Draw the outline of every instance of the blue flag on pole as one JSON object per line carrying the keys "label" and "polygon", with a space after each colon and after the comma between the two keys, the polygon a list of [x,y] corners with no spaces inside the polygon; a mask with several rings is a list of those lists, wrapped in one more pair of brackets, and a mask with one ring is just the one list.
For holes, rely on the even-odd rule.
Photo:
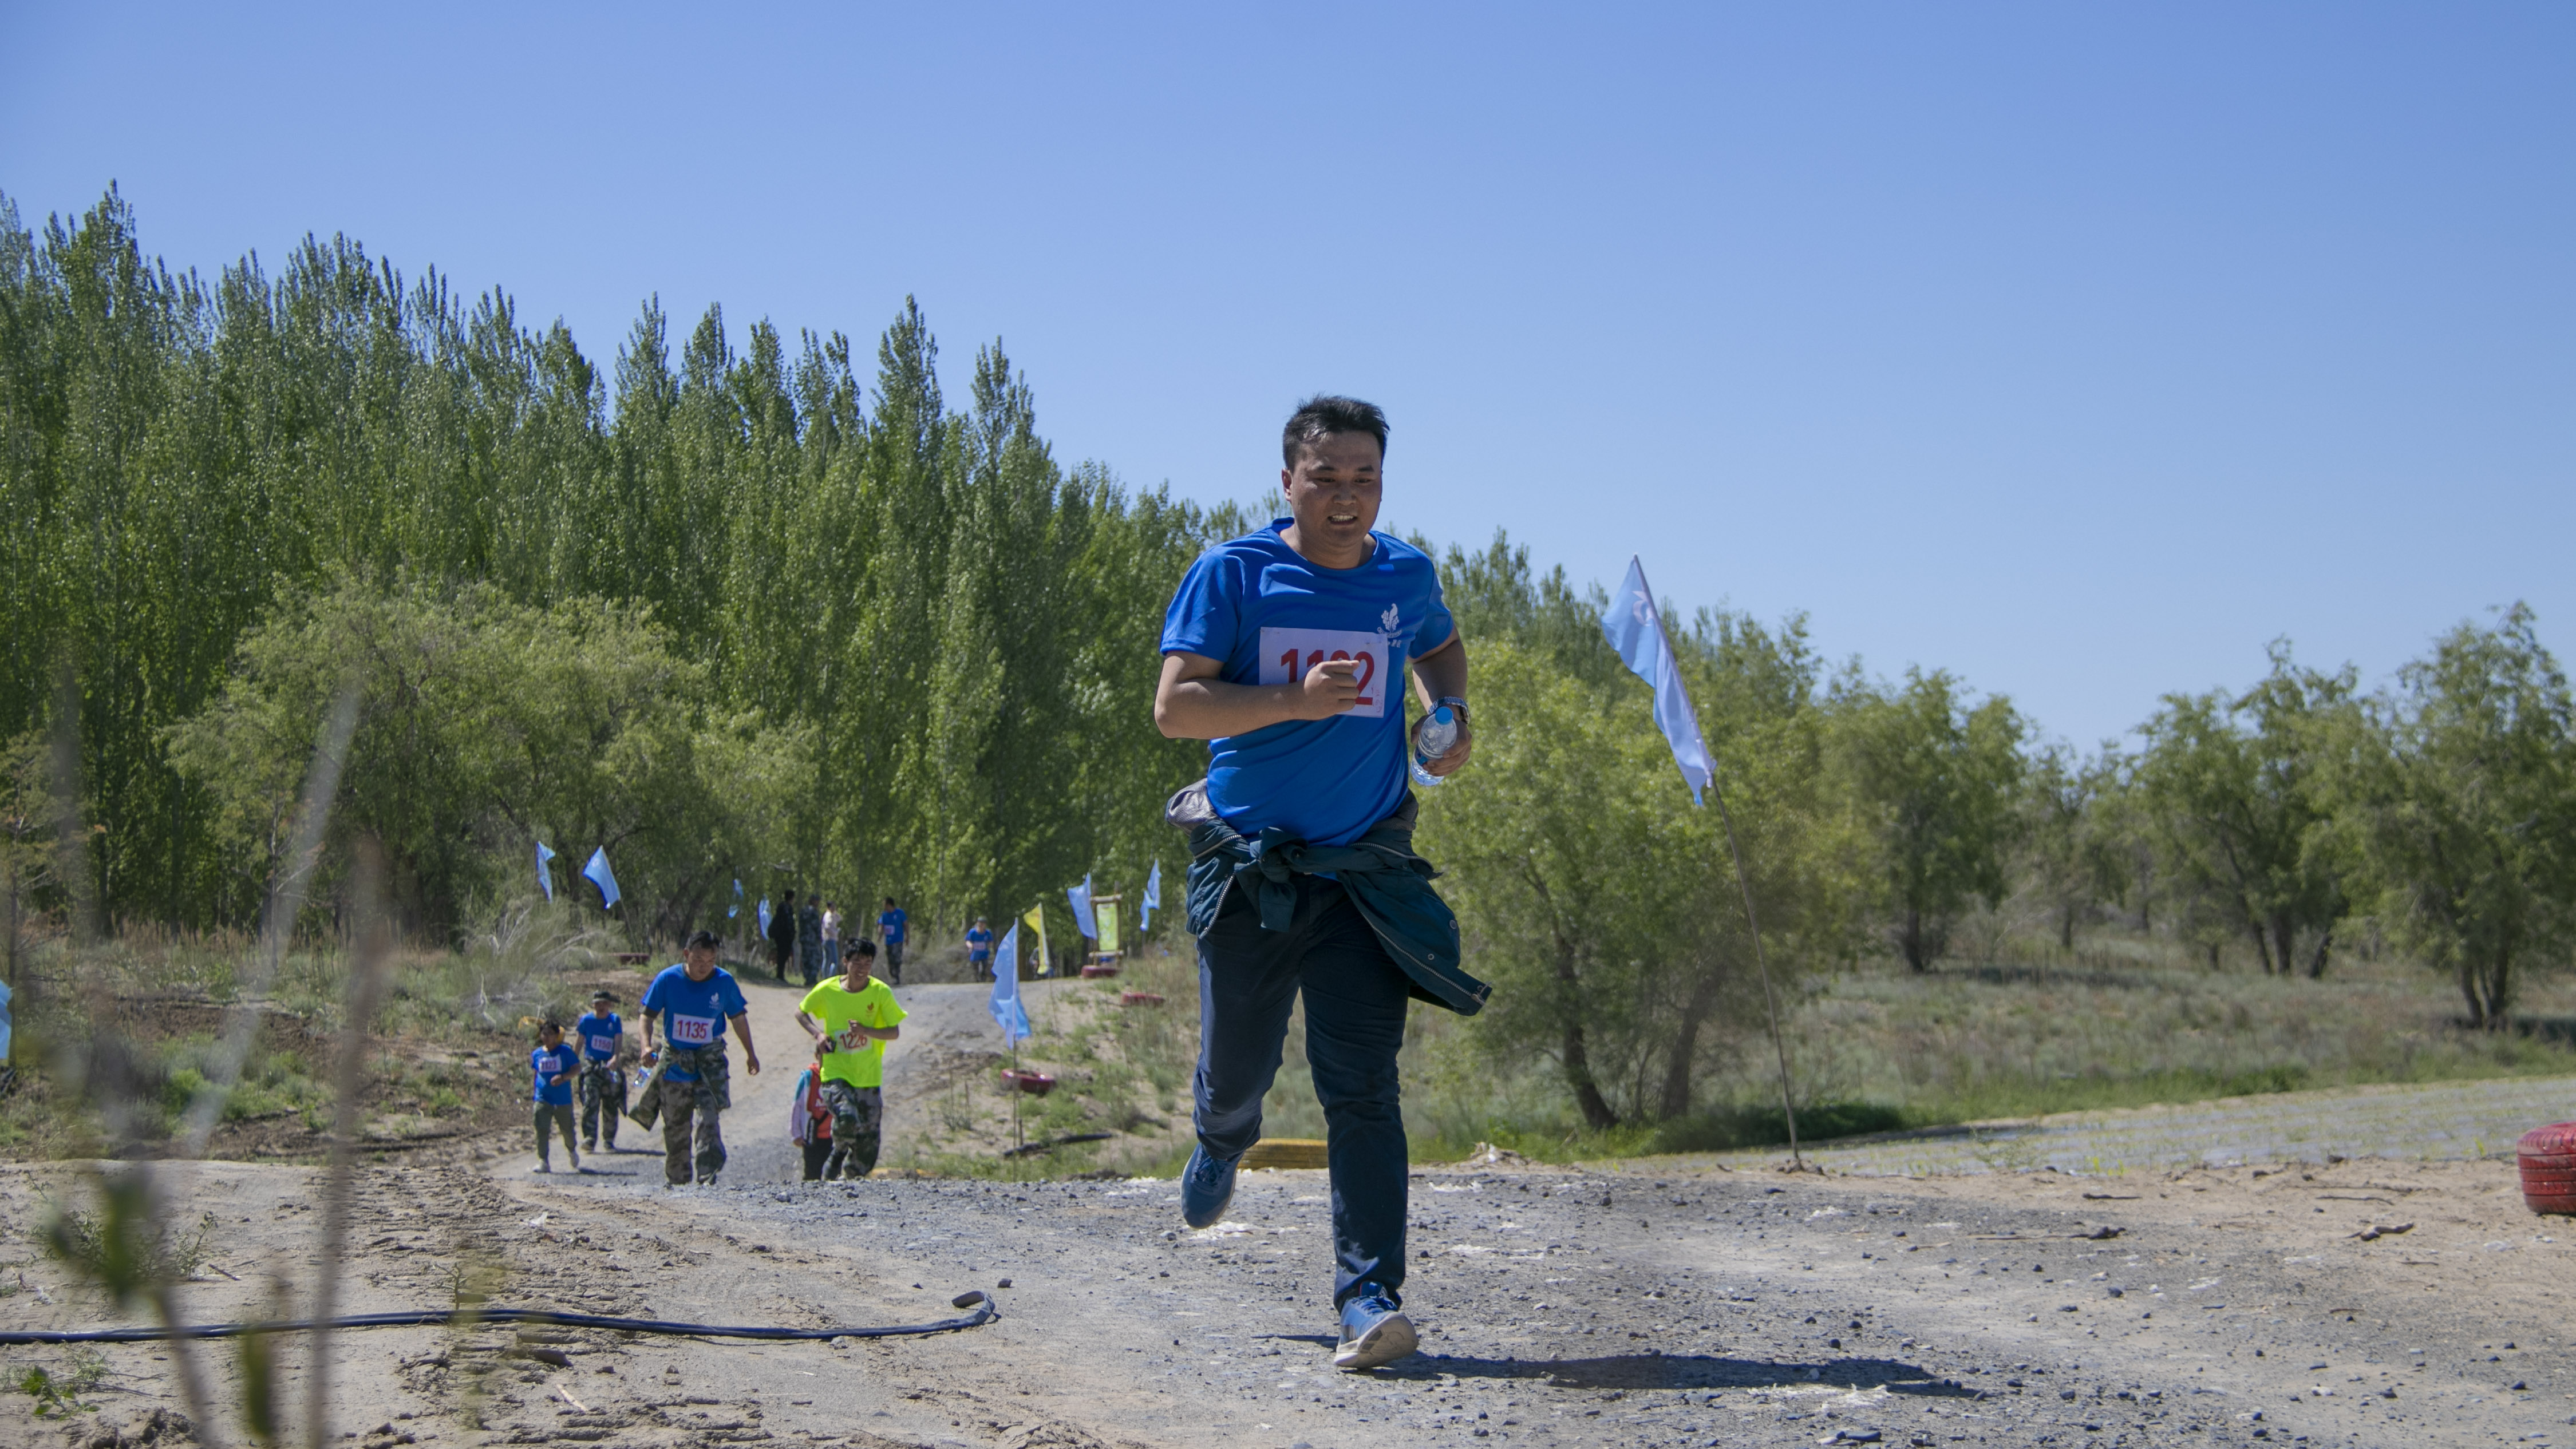
{"label": "blue flag on pole", "polygon": [[1019,923],[1015,921],[1002,939],[994,961],[994,982],[988,1005],[989,1011],[1004,1033],[1007,1042],[1015,1042],[1033,1035],[1020,994],[1019,971]]}
{"label": "blue flag on pole", "polygon": [[541,841],[536,843],[535,850],[536,871],[538,882],[545,897],[550,902],[554,899],[554,894],[548,862],[555,858],[555,853]]}
{"label": "blue flag on pole", "polygon": [[744,895],[743,888],[739,879],[734,879],[733,884],[734,904],[728,907],[727,914],[728,919],[737,918]]}
{"label": "blue flag on pole", "polygon": [[756,913],[762,937],[767,938],[772,917],[772,908],[768,899],[764,898],[758,902]]}
{"label": "blue flag on pole", "polygon": [[1641,560],[1635,556],[1622,584],[1601,616],[1605,637],[1626,665],[1654,690],[1653,719],[1668,739],[1676,762],[1698,804],[1707,781],[1713,777],[1713,766],[1683,682],[1657,605],[1643,573]]}
{"label": "blue flag on pole", "polygon": [[1085,938],[1097,939],[1098,933],[1092,905],[1092,875],[1087,872],[1084,882],[1078,887],[1068,888],[1066,894],[1080,934]]}
{"label": "blue flag on pole", "polygon": [[1160,864],[1157,860],[1151,868],[1140,903],[1138,932],[1140,937],[1150,930],[1151,913],[1161,905],[1160,892]]}
{"label": "blue flag on pole", "polygon": [[622,897],[612,872],[603,847],[597,847],[581,873],[597,886],[603,897],[602,910],[614,907]]}

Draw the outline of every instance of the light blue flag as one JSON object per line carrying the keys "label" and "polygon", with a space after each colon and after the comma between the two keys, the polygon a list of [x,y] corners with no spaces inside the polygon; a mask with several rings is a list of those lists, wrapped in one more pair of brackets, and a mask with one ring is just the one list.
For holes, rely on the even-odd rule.
{"label": "light blue flag", "polygon": [[1098,935],[1092,904],[1092,876],[1087,872],[1084,882],[1078,887],[1068,888],[1066,894],[1080,934],[1084,937],[1096,940]]}
{"label": "light blue flag", "polygon": [[1605,637],[1626,665],[1654,690],[1653,719],[1668,739],[1676,761],[1697,803],[1713,773],[1712,763],[1681,677],[1657,606],[1643,574],[1641,560],[1634,556],[1622,585],[1601,616]]}
{"label": "light blue flag", "polygon": [[603,897],[602,910],[614,907],[622,897],[612,872],[603,846],[596,849],[581,873],[598,887]]}
{"label": "light blue flag", "polygon": [[1019,926],[1016,920],[1002,938],[994,962],[995,979],[987,1008],[1010,1042],[1028,1038],[1033,1033],[1020,995],[1019,970]]}
{"label": "light blue flag", "polygon": [[727,919],[733,919],[738,916],[744,892],[740,881],[736,878],[733,882],[733,891],[735,898],[735,903],[727,908]]}
{"label": "light blue flag", "polygon": [[762,937],[767,938],[772,917],[772,908],[768,899],[764,898],[758,902],[756,914]]}
{"label": "light blue flag", "polygon": [[1149,878],[1140,901],[1138,932],[1140,939],[1150,928],[1150,918],[1153,910],[1160,907],[1160,863],[1156,860],[1149,873]]}
{"label": "light blue flag", "polygon": [[550,902],[555,898],[548,863],[555,858],[555,853],[541,841],[536,843],[536,872],[538,881],[545,898]]}

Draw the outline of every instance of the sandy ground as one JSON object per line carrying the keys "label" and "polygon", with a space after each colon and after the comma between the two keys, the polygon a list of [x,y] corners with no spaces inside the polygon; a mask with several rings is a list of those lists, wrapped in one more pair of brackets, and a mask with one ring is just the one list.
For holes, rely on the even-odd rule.
{"label": "sandy ground", "polygon": [[[335,1431],[355,1442],[701,1444],[767,1439],[857,1445],[1366,1445],[1485,1441],[1569,1445],[1796,1444],[1876,1431],[1887,1444],[2500,1443],[2566,1433],[2576,1398],[2558,1314],[2572,1275],[2559,1224],[2524,1212],[2506,1165],[2349,1162],[2328,1170],[2193,1172],[2141,1181],[2040,1173],[1916,1181],[1713,1171],[1428,1170],[1415,1180],[1411,1307],[1426,1329],[1423,1355],[1370,1376],[1332,1373],[1324,1183],[1315,1172],[1250,1173],[1224,1226],[1182,1231],[1170,1182],[1009,1185],[927,1180],[671,1191],[610,1179],[487,1178],[464,1168],[372,1170],[363,1193],[348,1292],[352,1312],[449,1302],[458,1268],[500,1267],[499,1302],[707,1322],[898,1323],[948,1316],[948,1297],[970,1286],[995,1291],[1006,1315],[988,1328],[931,1338],[786,1345],[586,1333],[552,1335],[570,1368],[510,1357],[506,1333],[371,1329],[336,1339]],[[316,1249],[313,1169],[214,1163],[171,1185],[179,1212],[217,1211],[219,1266],[183,1289],[191,1317],[253,1316],[275,1277],[304,1282]],[[176,1403],[165,1347],[109,1349],[110,1378],[75,1440],[29,1418],[25,1396],[0,1399],[0,1443],[86,1442]],[[6,1316],[33,1326],[115,1321],[38,1257]],[[45,1192],[67,1190],[73,1167],[0,1169],[0,1226],[21,1258]],[[66,1362],[60,1350],[16,1350],[10,1368]],[[290,1404],[305,1348],[287,1347]],[[2363,1242],[2354,1232],[2403,1223],[2412,1230]],[[232,1395],[230,1357],[204,1356]]]}
{"label": "sandy ground", "polygon": [[[805,1039],[790,1021],[796,992],[748,981],[766,1071],[737,1077],[724,1185],[666,1191],[654,1155],[600,1157],[596,1174],[535,1176],[516,1136],[442,1163],[364,1168],[342,1302],[351,1313],[446,1305],[478,1282],[501,1304],[708,1323],[899,1324],[946,1318],[959,1291],[992,1291],[1005,1315],[988,1327],[934,1337],[785,1344],[576,1331],[365,1330],[333,1338],[332,1442],[365,1445],[837,1443],[858,1449],[1241,1444],[1279,1449],[1484,1442],[1550,1445],[2539,1444],[2576,1433],[2576,1390],[2559,1309],[2576,1280],[2566,1223],[2525,1212],[2508,1163],[2390,1161],[2075,1175],[2053,1170],[1917,1178],[1781,1172],[1697,1159],[1566,1170],[1511,1162],[1423,1169],[1413,1180],[1409,1307],[1425,1330],[1423,1354],[1367,1376],[1332,1372],[1327,1188],[1319,1172],[1248,1173],[1225,1224],[1187,1232],[1170,1181],[1005,1184],[925,1179],[800,1185],[783,1126]],[[317,1169],[231,1161],[156,1166],[173,1222],[214,1214],[214,1261],[180,1291],[191,1320],[258,1318],[282,1283],[290,1309],[308,1295],[321,1251]],[[54,1328],[127,1322],[34,1248],[51,1200],[77,1200],[84,1164],[0,1165],[0,1322]],[[109,1348],[94,1413],[38,1422],[26,1394],[0,1393],[0,1445],[187,1443],[149,1425],[179,1406],[168,1345]],[[976,988],[906,987],[911,1029],[889,1057],[890,1130],[903,1133],[957,1069],[980,1069],[1000,1043]],[[238,1362],[222,1344],[193,1349],[227,1406],[240,1402]],[[299,1409],[312,1343],[285,1342],[283,1403]],[[69,1350],[0,1353],[7,1376],[73,1367]],[[243,1442],[229,1407],[219,1437]]]}

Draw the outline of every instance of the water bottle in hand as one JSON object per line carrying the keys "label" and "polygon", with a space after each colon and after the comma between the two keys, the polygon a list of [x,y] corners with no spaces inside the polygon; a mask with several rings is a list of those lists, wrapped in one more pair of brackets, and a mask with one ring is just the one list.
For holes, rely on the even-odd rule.
{"label": "water bottle in hand", "polygon": [[1451,708],[1445,705],[1436,709],[1419,723],[1415,731],[1413,752],[1409,764],[1411,776],[1420,786],[1431,787],[1444,783],[1445,777],[1430,774],[1426,767],[1447,753],[1455,746],[1459,737],[1459,724]]}

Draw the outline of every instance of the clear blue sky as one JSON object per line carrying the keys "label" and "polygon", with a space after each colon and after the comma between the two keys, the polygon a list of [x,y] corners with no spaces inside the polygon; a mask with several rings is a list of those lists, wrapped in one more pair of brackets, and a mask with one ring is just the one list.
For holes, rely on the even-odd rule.
{"label": "clear blue sky", "polygon": [[980,340],[1003,336],[1061,453],[1206,501],[1248,497],[1274,480],[1277,423],[1304,392],[1350,391],[1393,414],[1388,525],[1474,543],[1502,528],[1581,580],[1613,582],[1634,550],[1672,600],[1811,616],[1819,645],[1883,671],[1945,665],[2082,744],[2133,726],[2165,691],[2250,682],[2272,637],[2379,678],[2449,625],[2525,597],[2558,648],[2575,641],[2576,416],[2576,9],[2561,5],[1113,6],[707,7],[34,6],[0,10],[0,184],[32,222],[122,185],[154,251],[199,268],[343,231],[403,268],[509,290],[531,322],[559,316],[605,361],[649,293],[684,320],[721,301],[737,338],[754,318],[872,338],[911,292],[940,331],[953,396]]}

